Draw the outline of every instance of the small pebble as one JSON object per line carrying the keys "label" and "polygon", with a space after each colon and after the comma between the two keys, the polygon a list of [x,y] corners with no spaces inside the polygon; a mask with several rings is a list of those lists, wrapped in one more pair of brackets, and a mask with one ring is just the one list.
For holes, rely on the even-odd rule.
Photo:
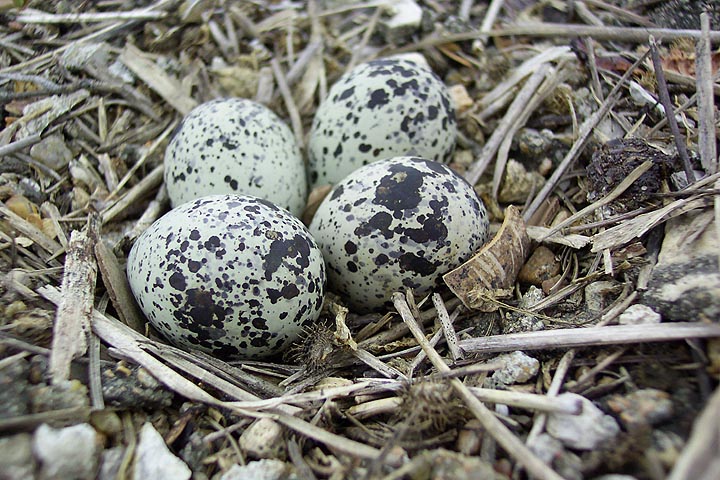
{"label": "small pebble", "polygon": [[29,480],[34,478],[35,463],[32,454],[32,436],[26,432],[14,435],[0,438],[0,479],[7,480]]}
{"label": "small pebble", "polygon": [[496,370],[490,378],[486,382],[486,387],[491,388],[497,386],[504,386],[526,382],[537,375],[539,368],[539,361],[529,356],[521,351],[518,351],[507,354],[500,355],[493,360],[503,363],[505,365],[501,370]]}
{"label": "small pebble", "polygon": [[459,431],[456,443],[456,447],[459,452],[466,455],[476,455],[480,450],[484,432],[484,428],[478,419],[470,419]]}
{"label": "small pebble", "polygon": [[[544,321],[540,318],[531,314],[518,311],[516,312],[508,312],[502,322],[502,333],[504,334],[543,330],[546,327]],[[542,290],[532,285],[523,295],[518,305],[519,309],[529,309],[543,299],[545,296]]]}
{"label": "small pebble", "polygon": [[65,381],[51,385],[38,385],[30,387],[30,402],[32,412],[36,413],[61,409],[89,406],[88,388],[78,380],[67,380]]}
{"label": "small pebble", "polygon": [[130,369],[121,362],[114,367],[102,370],[102,379],[103,395],[106,403],[117,408],[162,408],[170,405],[174,396],[172,392],[164,388],[151,376],[141,367]]}
{"label": "small pebble", "polygon": [[546,433],[542,433],[529,448],[542,460],[553,467],[564,479],[571,480],[582,480],[582,461],[577,455],[564,449],[561,442]]}
{"label": "small pebble", "polygon": [[9,418],[23,415],[28,413],[28,376],[30,367],[28,363],[25,359],[18,359],[0,370],[0,418]]}
{"label": "small pebble", "polygon": [[614,281],[595,281],[586,286],[584,291],[585,295],[587,311],[593,313],[600,312],[605,309],[622,290],[622,285]]}
{"label": "small pebble", "polygon": [[547,247],[540,245],[535,249],[518,274],[518,280],[524,283],[537,286],[541,286],[543,282],[554,277],[559,274],[561,270],[561,266],[554,253]]}
{"label": "small pebble", "polygon": [[49,136],[32,146],[30,150],[30,157],[53,170],[57,171],[67,166],[73,157],[73,154],[67,145],[63,137],[59,134],[55,134]]}
{"label": "small pebble", "polygon": [[389,14],[385,19],[381,19],[379,23],[379,30],[383,35],[388,43],[397,43],[410,36],[418,30],[422,23],[423,11],[421,7],[413,0],[396,0],[387,4],[386,8]]}
{"label": "small pebble", "polygon": [[555,438],[559,440],[567,447],[579,450],[593,450],[611,441],[621,431],[615,419],[598,408],[594,403],[582,396],[572,393],[563,393],[558,397],[565,397],[576,398],[582,402],[583,408],[579,415],[574,415],[559,413],[549,413],[547,424],[547,432]]}
{"label": "small pebble", "polygon": [[618,318],[618,323],[622,325],[656,324],[661,322],[661,315],[656,312],[651,308],[645,305],[639,304],[635,304],[627,308]]}
{"label": "small pebble", "polygon": [[467,91],[464,85],[460,84],[456,84],[448,87],[448,91],[450,96],[454,103],[458,113],[461,113],[469,109],[474,105],[474,101]]}
{"label": "small pebble", "polygon": [[248,456],[259,459],[284,458],[286,454],[285,448],[285,443],[283,438],[284,432],[283,427],[275,421],[268,418],[262,418],[257,420],[246,429],[242,434],[239,440],[239,445]]}
{"label": "small pebble", "polygon": [[146,480],[150,479],[159,480],[187,480],[191,477],[192,473],[186,464],[172,453],[168,448],[159,432],[158,432],[150,422],[144,424],[140,432],[135,457],[135,462],[133,476],[133,480]]}
{"label": "small pebble", "polygon": [[68,427],[56,429],[44,424],[40,425],[35,431],[32,444],[32,449],[35,457],[41,465],[39,479],[89,479],[94,478],[97,471],[100,449],[98,435],[91,425],[84,423]]}
{"label": "small pebble", "polygon": [[220,477],[220,480],[284,480],[289,478],[289,472],[292,467],[286,463],[282,461],[274,459],[262,459],[264,460],[252,461],[245,465],[234,465]]}
{"label": "small pebble", "polygon": [[625,396],[615,395],[609,398],[607,402],[608,407],[615,413],[618,414],[625,427],[629,429],[650,425],[655,425],[670,418],[673,412],[673,405],[669,393],[655,389],[649,388],[636,391]]}
{"label": "small pebble", "polygon": [[98,474],[98,480],[116,480],[125,454],[125,447],[121,446],[116,446],[118,447],[109,448],[103,451],[101,456],[99,473]]}

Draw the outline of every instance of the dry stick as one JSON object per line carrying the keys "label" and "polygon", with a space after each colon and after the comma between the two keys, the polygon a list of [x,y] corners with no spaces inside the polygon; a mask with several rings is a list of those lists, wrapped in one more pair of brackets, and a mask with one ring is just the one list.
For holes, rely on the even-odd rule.
{"label": "dry stick", "polygon": [[89,335],[88,360],[89,358],[88,369],[88,382],[90,389],[91,402],[93,410],[103,410],[105,407],[104,398],[102,390],[102,382],[100,362],[100,348],[101,344],[99,338],[95,335]]}
{"label": "dry stick", "polygon": [[277,83],[280,90],[287,110],[290,117],[292,128],[298,145],[304,145],[304,139],[303,128],[301,118],[296,106],[291,92],[279,62],[274,56],[271,60],[271,66]]}
{"label": "dry stick", "polygon": [[625,19],[636,24],[648,27],[655,27],[655,25],[645,17],[634,13],[628,10],[604,2],[599,0],[583,0],[586,4],[597,7],[612,13],[617,17]]}
{"label": "dry stick", "polygon": [[[156,379],[175,392],[189,399],[217,406],[220,402],[191,381],[168,367],[162,362],[142,349],[140,345],[147,339],[119,321],[109,318],[97,310],[93,310],[92,328],[96,335],[108,344],[116,348],[126,356],[149,371]],[[61,292],[50,284],[36,289],[41,296],[53,303],[59,304],[63,298]]]}
{"label": "dry stick", "polygon": [[147,159],[151,157],[154,153],[163,143],[166,139],[174,130],[179,122],[179,119],[174,119],[143,153],[142,155],[128,171],[118,183],[115,189],[110,193],[106,199],[108,201],[116,197],[127,183],[131,179],[134,177],[136,171],[144,164]]}
{"label": "dry stick", "polygon": [[623,347],[609,355],[599,362],[589,370],[584,373],[568,390],[571,392],[577,393],[584,389],[586,385],[592,381],[600,372],[608,367],[624,354],[627,350],[627,347]]}
{"label": "dry stick", "polygon": [[565,46],[551,47],[526,60],[509,74],[506,79],[497,84],[491,91],[484,95],[479,103],[481,111],[474,115],[481,122],[486,120],[493,116],[514,98],[516,90],[523,81],[544,64],[549,63],[559,62],[566,58],[573,57],[569,47]]}
{"label": "dry stick", "polygon": [[[577,351],[574,348],[567,351],[560,360],[547,393],[547,397],[557,397]],[[634,292],[626,298],[618,302],[603,315],[598,325],[606,325],[626,309],[635,299],[637,292]],[[547,416],[544,412],[535,417],[535,420],[525,443],[529,447],[535,444],[539,436],[545,429],[545,425],[547,421]]]}
{"label": "dry stick", "polygon": [[475,387],[468,387],[471,392],[480,400],[487,403],[503,404],[508,406],[544,412],[550,412],[577,415],[582,412],[582,404],[574,398],[553,399],[550,396],[503,390],[499,390]]}
{"label": "dry stick", "polygon": [[[236,410],[240,413],[255,418],[270,418],[285,425],[289,428],[306,436],[326,445],[330,449],[344,453],[353,457],[371,460],[375,460],[380,457],[381,451],[375,448],[330,432],[322,428],[300,419],[289,415],[273,414],[269,414],[240,410]],[[393,465],[401,463],[402,453],[399,458],[393,455],[386,463]]]}
{"label": "dry stick", "polygon": [[167,74],[162,68],[149,58],[139,49],[130,43],[126,43],[119,56],[120,61],[151,89],[157,93],[170,105],[178,111],[181,115],[185,115],[198,105],[197,101],[188,95],[184,93],[180,81],[176,78]]}
{"label": "dry stick", "polygon": [[405,378],[404,374],[398,370],[386,364],[365,349],[359,348],[352,352],[356,358],[380,374],[388,378]]}
{"label": "dry stick", "polygon": [[626,325],[553,330],[473,338],[461,341],[460,346],[468,353],[493,353],[520,350],[535,350],[637,343],[674,341],[689,338],[703,338],[720,337],[720,324],[703,324],[696,322],[676,322],[678,323],[647,325]]}
{"label": "dry stick", "polygon": [[441,324],[442,330],[444,335],[453,361],[456,361],[463,358],[463,354],[458,345],[458,338],[447,310],[440,294],[434,293],[432,296],[433,303],[438,313],[438,318]]}
{"label": "dry stick", "polygon": [[86,230],[74,230],[70,238],[62,282],[62,298],[57,308],[53,332],[52,348],[49,363],[49,370],[53,385],[68,379],[72,360],[86,353],[91,328],[97,269],[93,252],[94,244],[97,239],[97,220],[94,216],[89,219]]}
{"label": "dry stick", "polygon": [[713,84],[712,71],[711,48],[709,37],[709,17],[705,11],[701,16],[701,27],[702,35],[696,46],[696,60],[698,107],[699,126],[698,131],[699,136],[698,145],[701,163],[707,173],[715,173],[718,169],[718,162],[716,146],[716,136],[713,101]]}
{"label": "dry stick", "polygon": [[376,8],[368,24],[359,44],[353,49],[352,56],[348,64],[345,69],[345,72],[349,72],[358,62],[363,51],[366,47],[377,26],[380,16],[383,11],[383,8]]}
{"label": "dry stick", "polygon": [[469,20],[470,16],[470,12],[473,6],[474,0],[462,0],[460,6],[458,10],[458,16],[461,20],[465,21]]}
{"label": "dry stick", "polygon": [[[495,22],[500,11],[504,3],[504,0],[492,0],[487,10],[480,27],[480,32],[487,32],[491,30],[492,26]],[[476,39],[485,44],[487,43],[487,36],[483,36]]]}
{"label": "dry stick", "polygon": [[535,111],[539,104],[547,98],[552,92],[556,91],[557,87],[566,77],[563,71],[561,60],[561,66],[549,73],[528,102],[525,108],[508,131],[498,149],[496,156],[496,160],[493,178],[492,192],[493,198],[497,198],[504,171],[505,170],[510,150],[517,131],[524,127],[530,117]]}
{"label": "dry stick", "polygon": [[669,127],[673,136],[678,153],[682,160],[688,183],[693,183],[695,179],[690,160],[685,144],[685,138],[680,132],[677,122],[673,114],[674,108],[670,98],[662,64],[655,39],[651,35],[649,40],[651,56],[655,72],[660,100],[664,108]]}
{"label": "dry stick", "polygon": [[108,245],[100,239],[94,246],[94,253],[101,276],[109,297],[120,319],[130,327],[139,332],[144,332],[145,321],[143,316],[132,295],[124,269]]}
{"label": "dry stick", "polygon": [[[169,199],[165,185],[161,184],[154,198],[148,204],[142,215],[135,222],[133,226],[122,238],[119,242],[121,244],[130,244],[134,242],[156,219],[160,217]],[[115,249],[119,245],[115,245]]]}
{"label": "dry stick", "polygon": [[[550,386],[548,389],[547,396],[549,398],[557,397],[559,393],[565,378],[575,356],[576,351],[572,349],[565,353],[559,362]],[[535,444],[539,435],[543,433],[548,418],[547,414],[543,412],[535,416],[535,420],[526,439],[526,446],[531,447]]]}
{"label": "dry stick", "polygon": [[[425,359],[427,357],[424,351],[421,348],[416,356],[410,364],[408,368],[408,377],[412,378],[415,371],[418,367]],[[428,342],[434,347],[439,342],[443,336],[443,329],[438,329]],[[460,309],[456,309],[452,315],[449,319],[450,323],[454,323],[460,313]]]}
{"label": "dry stick", "polygon": [[544,63],[540,68],[533,73],[522,88],[491,136],[483,148],[478,158],[466,173],[465,178],[472,185],[476,184],[487,167],[490,163],[504,139],[506,135],[529,102],[530,98],[534,95],[537,89],[543,81],[550,66]]}
{"label": "dry stick", "polygon": [[[530,22],[526,24],[487,31],[475,31],[444,35],[440,36],[434,35],[398,49],[392,49],[392,52],[397,53],[412,51],[444,44],[480,39],[487,36],[494,37],[519,36],[561,38],[591,37],[598,40],[606,40],[634,42],[641,43],[646,42],[649,34],[658,39],[665,40],[674,40],[684,38],[701,38],[701,30],[680,29],[644,28],[600,26],[591,26],[572,24],[563,24],[539,22]],[[711,31],[708,36],[712,42],[720,41],[720,31]],[[383,54],[388,52],[379,52]]]}
{"label": "dry stick", "polygon": [[66,425],[87,422],[91,413],[91,409],[86,406],[79,406],[67,408],[7,418],[0,418],[0,432],[15,432],[19,430],[31,430],[44,423],[48,423],[53,424],[58,423],[62,423]]}
{"label": "dry stick", "polygon": [[621,88],[634,71],[646,58],[649,52],[645,52],[623,75],[614,87],[598,111],[584,122],[579,133],[576,141],[535,198],[527,208],[524,213],[524,218],[527,222],[555,187],[564,173],[576,159],[585,145],[595,127],[604,117],[614,105],[618,98]]}
{"label": "dry stick", "polygon": [[112,21],[120,21],[137,20],[148,21],[159,20],[167,17],[168,13],[164,11],[153,11],[145,9],[138,10],[111,12],[80,13],[64,14],[52,14],[38,11],[22,13],[15,17],[15,21],[26,24],[61,24],[92,23]]}
{"label": "dry stick", "polygon": [[586,36],[583,40],[586,45],[587,50],[588,60],[587,64],[589,65],[593,87],[595,94],[600,101],[601,102],[605,99],[602,91],[602,87],[599,76],[595,54],[595,50],[592,38]]}
{"label": "dry stick", "polygon": [[[546,479],[561,480],[562,478],[532,452],[498,419],[494,415],[459,379],[451,379],[450,383],[458,395],[463,399],[475,416],[479,419],[483,426],[504,449],[511,456],[533,476],[539,479]],[[401,293],[396,292],[391,296],[395,307],[410,331],[437,370],[441,372],[451,371],[436,350],[430,345],[412,314],[404,297]]]}
{"label": "dry stick", "polygon": [[103,210],[101,213],[101,221],[104,224],[110,221],[130,206],[133,205],[150,191],[161,184],[163,180],[163,173],[164,169],[163,165],[159,165],[149,173],[139,182],[126,192],[124,196],[120,198],[117,202]]}

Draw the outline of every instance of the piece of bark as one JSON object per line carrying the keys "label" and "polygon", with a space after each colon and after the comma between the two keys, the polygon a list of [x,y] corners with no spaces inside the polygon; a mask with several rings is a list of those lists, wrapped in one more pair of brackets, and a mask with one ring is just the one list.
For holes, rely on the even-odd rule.
{"label": "piece of bark", "polygon": [[97,235],[97,221],[92,216],[85,230],[72,232],[66,257],[61,288],[62,297],[57,309],[53,333],[52,346],[49,363],[49,369],[52,381],[55,384],[68,379],[72,360],[86,353],[90,333],[97,271],[93,250]]}
{"label": "piece of bark", "polygon": [[144,56],[140,50],[128,43],[127,43],[120,56],[120,60],[136,75],[145,83],[180,113],[184,116],[197,105],[197,102],[183,92],[180,82],[176,79],[170,76],[155,63]]}
{"label": "piece of bark", "polygon": [[526,231],[526,225],[517,207],[509,206],[505,213],[505,219],[500,229],[492,240],[481,248],[479,252],[461,266],[444,275],[443,279],[450,289],[463,303],[467,308],[485,311],[494,311],[497,307],[491,302],[487,302],[481,298],[498,291],[510,288],[514,283],[518,273],[523,265],[528,254],[530,241]]}
{"label": "piece of bark", "polygon": [[106,288],[111,301],[121,320],[130,327],[143,334],[145,323],[143,316],[136,303],[131,292],[125,273],[122,269],[116,257],[108,246],[101,240],[94,245],[94,251],[103,282]]}

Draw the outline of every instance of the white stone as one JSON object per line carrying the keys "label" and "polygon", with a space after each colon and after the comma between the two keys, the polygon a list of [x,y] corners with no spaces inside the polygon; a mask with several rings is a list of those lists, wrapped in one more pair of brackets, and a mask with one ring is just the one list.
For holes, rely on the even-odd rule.
{"label": "white stone", "polygon": [[41,163],[56,171],[67,166],[73,157],[73,153],[68,147],[61,134],[52,134],[31,147],[30,152],[31,157]]}
{"label": "white stone", "polygon": [[284,457],[286,450],[285,443],[283,439],[283,427],[278,423],[268,418],[262,418],[257,420],[246,429],[242,434],[239,440],[239,447],[251,457],[264,459]]}
{"label": "white stone", "polygon": [[635,304],[627,308],[618,318],[618,323],[622,325],[656,324],[661,322],[661,315],[656,312],[651,308],[645,305],[639,304]]}
{"label": "white stone", "polygon": [[503,368],[494,372],[488,385],[490,387],[494,385],[509,385],[526,382],[537,375],[540,365],[538,360],[529,356],[521,351],[518,351],[507,354],[500,355],[493,360],[504,364]]}
{"label": "white stone", "polygon": [[220,480],[280,480],[288,478],[288,464],[279,460],[273,459],[264,459],[262,460],[249,462],[248,464],[243,466],[239,465],[234,465],[220,477]]}
{"label": "white stone", "polygon": [[579,395],[572,393],[564,393],[557,397],[561,399],[566,397],[580,400],[582,404],[582,412],[578,415],[555,413],[549,413],[546,428],[548,433],[568,447],[579,450],[593,450],[602,444],[610,441],[619,433],[620,429],[615,419],[603,412],[589,400]]}
{"label": "white stone", "polygon": [[45,424],[40,425],[35,432],[32,447],[35,457],[41,464],[39,479],[90,479],[95,477],[97,469],[100,444],[95,429],[90,425],[85,423],[63,428],[55,429]]}
{"label": "white stone", "polygon": [[21,433],[16,435],[0,438],[0,479],[7,480],[31,480],[35,478],[34,471],[35,467],[32,456],[32,436],[27,433]]}
{"label": "white stone", "polygon": [[151,423],[147,422],[143,426],[140,432],[137,448],[133,476],[133,480],[144,480],[148,479],[161,480],[187,480],[191,477],[192,473],[189,467],[169,450],[164,440]]}
{"label": "white stone", "polygon": [[533,452],[544,462],[549,465],[552,465],[553,460],[561,455],[564,450],[562,443],[558,440],[546,433],[539,435],[530,447]]}
{"label": "white stone", "polygon": [[100,468],[98,474],[97,480],[114,480],[117,478],[125,453],[125,447],[121,446],[110,448],[103,451],[101,457]]}
{"label": "white stone", "polygon": [[388,16],[380,21],[380,29],[388,40],[392,42],[399,40],[403,37],[411,34],[421,26],[423,13],[421,7],[413,0],[389,0],[384,10]]}

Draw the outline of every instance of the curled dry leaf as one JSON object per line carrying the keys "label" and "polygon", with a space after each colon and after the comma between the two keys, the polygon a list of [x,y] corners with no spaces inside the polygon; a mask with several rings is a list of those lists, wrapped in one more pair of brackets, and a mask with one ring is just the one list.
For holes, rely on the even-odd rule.
{"label": "curled dry leaf", "polygon": [[461,266],[445,274],[443,279],[448,286],[466,307],[483,311],[493,311],[497,309],[497,305],[487,299],[492,298],[512,287],[519,271],[524,263],[528,253],[530,240],[527,234],[526,227],[519,208],[510,205],[505,212],[505,219],[499,231],[491,241],[481,248],[479,252]]}

